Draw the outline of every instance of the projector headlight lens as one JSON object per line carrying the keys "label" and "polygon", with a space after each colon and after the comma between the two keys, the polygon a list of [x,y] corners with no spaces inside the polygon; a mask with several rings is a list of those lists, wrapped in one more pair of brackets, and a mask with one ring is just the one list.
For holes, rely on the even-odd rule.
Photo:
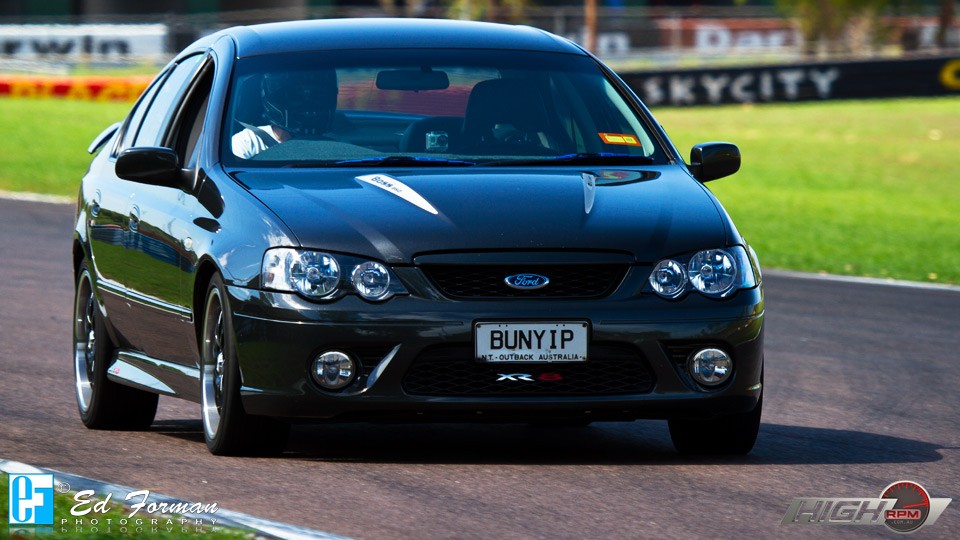
{"label": "projector headlight lens", "polygon": [[688,273],[691,284],[700,292],[709,296],[722,296],[732,291],[737,282],[738,270],[736,261],[727,251],[720,249],[697,252],[691,259],[688,265]]}
{"label": "projector headlight lens", "polygon": [[667,298],[673,298],[684,292],[687,281],[687,276],[682,265],[671,259],[658,262],[649,278],[650,283],[656,293]]}
{"label": "projector headlight lens", "polygon": [[351,280],[354,287],[363,298],[370,300],[376,300],[383,299],[390,291],[390,284],[391,280],[389,271],[385,266],[377,262],[372,262],[368,261],[358,265],[354,268],[351,274]]}
{"label": "projector headlight lens", "polygon": [[340,278],[340,266],[336,259],[325,253],[307,251],[300,254],[300,257],[293,259],[289,267],[290,271],[290,280],[296,290],[308,296],[320,298],[332,295],[338,286]]}

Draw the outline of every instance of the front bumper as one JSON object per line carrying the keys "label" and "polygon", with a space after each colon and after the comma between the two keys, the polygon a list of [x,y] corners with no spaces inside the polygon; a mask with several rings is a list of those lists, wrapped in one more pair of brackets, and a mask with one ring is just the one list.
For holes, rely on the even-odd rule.
{"label": "front bumper", "polygon": [[[713,300],[695,294],[674,302],[650,295],[594,300],[548,300],[455,301],[404,295],[376,305],[351,296],[329,304],[312,303],[293,294],[276,293],[228,286],[242,383],[241,393],[244,409],[251,414],[296,420],[469,421],[512,422],[559,418],[596,421],[687,416],[707,417],[752,410],[760,396],[763,355],[763,296],[761,287],[740,291],[729,299]],[[557,364],[478,365],[472,354],[476,321],[587,321],[592,351],[586,363],[576,366]],[[724,347],[734,358],[734,372],[730,380],[717,389],[700,388],[685,371],[686,351],[709,345]],[[361,377],[341,392],[324,391],[310,378],[310,364],[318,354],[332,349],[347,351],[362,362]],[[487,386],[448,392],[411,390],[411,370],[416,366],[421,373],[442,360],[460,366],[482,378]],[[566,390],[557,394],[547,387],[525,394],[486,392],[500,374],[528,373],[541,386],[554,381],[540,381],[542,373],[563,375]],[[627,374],[607,376],[614,382],[594,393],[576,390],[575,377],[605,377],[590,370],[608,369],[607,359],[593,363],[595,345],[598,357],[612,349],[625,358]],[[633,374],[645,380],[616,382]],[[439,366],[436,377],[449,376]]]}

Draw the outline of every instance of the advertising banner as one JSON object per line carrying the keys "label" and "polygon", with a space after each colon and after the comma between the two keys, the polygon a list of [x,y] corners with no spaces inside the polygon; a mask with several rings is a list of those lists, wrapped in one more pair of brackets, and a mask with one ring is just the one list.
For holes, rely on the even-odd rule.
{"label": "advertising banner", "polygon": [[152,77],[41,77],[19,76],[0,76],[0,97],[15,98],[60,98],[99,101],[133,101],[140,95],[152,79]]}
{"label": "advertising banner", "polygon": [[669,105],[677,106],[821,100],[932,96],[954,94],[960,95],[960,57],[948,56],[901,60],[817,63],[752,67],[738,67],[620,73],[621,77],[648,106]]}
{"label": "advertising banner", "polygon": [[46,60],[67,61],[105,61],[134,58],[149,60],[157,60],[165,57],[168,30],[165,24],[107,24],[37,25],[0,25],[0,58],[19,60],[42,61]]}

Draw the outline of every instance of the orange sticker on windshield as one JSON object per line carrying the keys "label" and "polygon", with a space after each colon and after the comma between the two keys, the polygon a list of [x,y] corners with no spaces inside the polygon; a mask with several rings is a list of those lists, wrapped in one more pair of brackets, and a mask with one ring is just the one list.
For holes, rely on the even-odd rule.
{"label": "orange sticker on windshield", "polygon": [[612,144],[632,146],[641,146],[641,145],[636,136],[627,134],[609,133],[602,133],[597,133],[603,141],[608,144]]}

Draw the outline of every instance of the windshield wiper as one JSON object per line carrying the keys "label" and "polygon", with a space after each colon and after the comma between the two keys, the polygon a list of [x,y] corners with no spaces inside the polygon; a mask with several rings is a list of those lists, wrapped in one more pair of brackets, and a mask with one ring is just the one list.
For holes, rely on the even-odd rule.
{"label": "windshield wiper", "polygon": [[301,161],[291,162],[282,166],[286,168],[310,168],[333,167],[358,167],[374,165],[391,165],[420,167],[443,166],[474,166],[475,162],[442,158],[390,155],[335,161],[331,160]]}
{"label": "windshield wiper", "polygon": [[576,153],[550,157],[500,160],[485,163],[481,165],[491,166],[533,165],[548,164],[572,164],[579,165],[583,164],[596,165],[652,165],[655,161],[652,157],[636,155],[609,153]]}
{"label": "windshield wiper", "polygon": [[333,163],[329,166],[340,167],[375,165],[425,166],[471,166],[476,164],[475,162],[460,160],[429,157],[393,155],[337,161]]}

